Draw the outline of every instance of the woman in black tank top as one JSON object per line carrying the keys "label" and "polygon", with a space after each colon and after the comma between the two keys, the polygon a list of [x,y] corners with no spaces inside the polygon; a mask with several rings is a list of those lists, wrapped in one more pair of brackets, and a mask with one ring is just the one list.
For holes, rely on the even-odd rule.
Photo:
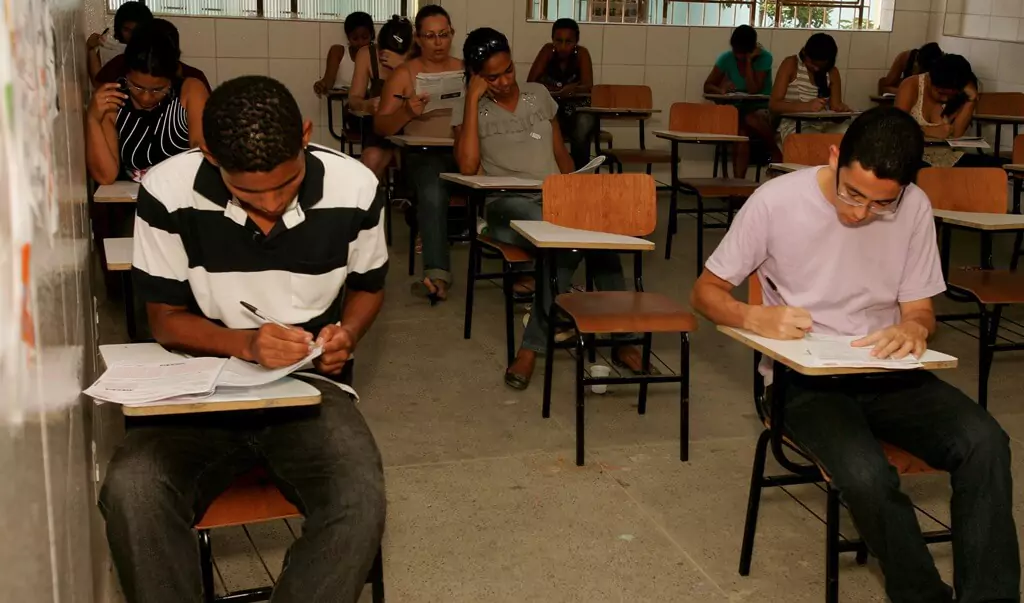
{"label": "woman in black tank top", "polygon": [[90,176],[100,184],[108,184],[118,179],[139,179],[151,167],[168,158],[197,146],[201,140],[202,109],[208,97],[208,91],[202,82],[193,78],[178,79],[179,51],[172,41],[147,27],[135,32],[125,52],[126,75],[117,82],[102,85],[95,92],[88,107],[86,124],[87,166]]}
{"label": "woman in black tank top", "polygon": [[919,48],[901,52],[895,59],[887,75],[878,81],[878,94],[895,94],[903,80],[909,77],[923,73],[927,73],[938,59],[943,56],[943,52],[937,43],[931,42]]}
{"label": "woman in black tank top", "polygon": [[376,133],[373,126],[373,114],[377,112],[384,83],[395,68],[402,64],[413,50],[413,27],[407,19],[394,16],[383,25],[377,37],[377,42],[360,50],[356,60],[352,87],[349,94],[349,110],[363,114],[361,132],[362,162],[381,179],[392,159],[393,148],[386,138]]}

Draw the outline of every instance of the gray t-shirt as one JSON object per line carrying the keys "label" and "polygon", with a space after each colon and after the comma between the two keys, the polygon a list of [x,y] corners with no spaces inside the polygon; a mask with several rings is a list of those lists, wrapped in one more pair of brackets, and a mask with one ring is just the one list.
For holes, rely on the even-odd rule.
{"label": "gray t-shirt", "polygon": [[[520,99],[513,114],[487,97],[482,98],[479,104],[478,127],[480,139],[481,163],[485,176],[505,176],[539,180],[561,172],[555,159],[551,120],[555,118],[558,108],[557,104],[543,85],[536,83],[520,84]],[[453,128],[461,126],[464,120],[465,105],[460,103],[453,111],[451,124]]]}

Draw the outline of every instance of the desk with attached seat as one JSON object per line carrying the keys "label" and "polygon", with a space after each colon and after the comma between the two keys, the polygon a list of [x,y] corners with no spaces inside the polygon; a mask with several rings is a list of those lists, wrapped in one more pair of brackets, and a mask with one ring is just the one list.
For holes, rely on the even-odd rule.
{"label": "desk with attached seat", "polygon": [[781,114],[780,117],[795,120],[795,132],[799,134],[802,130],[802,121],[824,121],[839,122],[848,120],[856,117],[861,113],[854,111],[849,112],[831,111],[822,111],[818,112],[794,112]]}

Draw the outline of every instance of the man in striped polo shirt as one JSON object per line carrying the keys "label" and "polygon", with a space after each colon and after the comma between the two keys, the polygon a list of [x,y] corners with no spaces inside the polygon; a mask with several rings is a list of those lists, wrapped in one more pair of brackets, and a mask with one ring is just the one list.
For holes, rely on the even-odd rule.
{"label": "man in striped polo shirt", "polygon": [[[204,355],[234,356],[270,367],[288,366],[304,358],[312,341],[324,348],[314,367],[325,376],[340,376],[356,345],[380,311],[388,262],[374,175],[354,159],[308,143],[312,129],[285,86],[269,78],[254,76],[227,81],[210,96],[203,117],[206,147],[165,160],[146,175],[138,199],[133,269],[137,295],[144,301],[154,338],[166,347]],[[199,555],[192,526],[212,500],[242,473],[263,465],[282,492],[306,517],[302,536],[292,547],[274,593],[275,603],[356,602],[380,543],[386,514],[381,460],[374,439],[350,396],[329,382],[311,381],[322,393],[322,404],[316,407],[208,414],[133,424],[111,462],[100,498],[113,558],[128,602],[198,603],[202,600]],[[240,305],[243,300],[292,328],[266,323]]]}

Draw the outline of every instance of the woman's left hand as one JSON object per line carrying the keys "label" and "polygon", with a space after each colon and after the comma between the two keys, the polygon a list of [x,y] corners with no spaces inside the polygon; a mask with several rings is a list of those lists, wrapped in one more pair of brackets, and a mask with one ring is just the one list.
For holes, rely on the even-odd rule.
{"label": "woman's left hand", "polygon": [[381,65],[391,69],[395,69],[404,63],[404,57],[394,52],[386,50],[382,50],[379,55],[379,61]]}

